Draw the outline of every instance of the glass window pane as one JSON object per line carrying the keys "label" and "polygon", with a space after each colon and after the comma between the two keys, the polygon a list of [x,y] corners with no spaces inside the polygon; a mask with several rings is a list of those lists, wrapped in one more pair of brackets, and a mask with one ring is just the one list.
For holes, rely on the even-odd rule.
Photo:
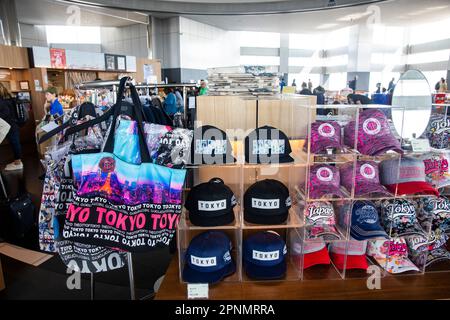
{"label": "glass window pane", "polygon": [[240,56],[240,64],[243,65],[263,65],[267,66],[276,65],[280,65],[280,57],[272,56]]}
{"label": "glass window pane", "polygon": [[100,27],[74,26],[46,26],[47,44],[56,43],[89,44],[101,44]]}
{"label": "glass window pane", "polygon": [[239,34],[240,47],[255,47],[276,48],[280,47],[280,33],[260,32],[256,32],[242,31],[237,33]]}

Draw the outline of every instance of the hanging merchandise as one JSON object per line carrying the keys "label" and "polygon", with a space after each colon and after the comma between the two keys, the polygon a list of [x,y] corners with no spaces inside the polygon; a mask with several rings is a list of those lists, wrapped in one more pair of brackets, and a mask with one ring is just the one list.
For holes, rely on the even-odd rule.
{"label": "hanging merchandise", "polygon": [[[76,190],[73,196],[73,200],[67,211],[63,231],[63,237],[79,242],[122,249],[128,251],[144,251],[156,246],[166,246],[174,236],[181,210],[181,197],[186,171],[181,169],[173,169],[153,164],[147,147],[145,143],[141,105],[135,87],[130,85],[134,105],[133,109],[137,124],[137,131],[141,164],[132,163],[138,156],[129,154],[130,158],[126,159],[121,159],[113,153],[115,149],[116,126],[122,104],[120,99],[114,107],[114,115],[107,140],[102,152],[98,153],[76,155],[72,157],[72,170],[74,175]],[[123,146],[130,150],[137,147],[132,142]],[[124,89],[123,87],[118,89],[120,98]]]}
{"label": "hanging merchandise", "polygon": [[49,252],[55,252],[53,222],[54,217],[58,208],[57,204],[70,195],[65,194],[64,190],[71,186],[71,180],[67,181],[64,174],[66,164],[72,152],[81,152],[87,150],[99,149],[103,142],[103,137],[101,127],[92,127],[87,130],[87,135],[80,137],[74,137],[72,141],[58,144],[50,148],[45,155],[46,167],[46,172],[41,200],[41,204],[39,212],[39,242],[41,250]]}

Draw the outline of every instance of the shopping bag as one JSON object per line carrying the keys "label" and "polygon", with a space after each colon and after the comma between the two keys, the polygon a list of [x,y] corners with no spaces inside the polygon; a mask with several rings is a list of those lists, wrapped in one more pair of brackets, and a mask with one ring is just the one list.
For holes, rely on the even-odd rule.
{"label": "shopping bag", "polygon": [[0,118],[0,143],[2,143],[5,138],[9,132],[9,131],[11,127],[6,121]]}
{"label": "shopping bag", "polygon": [[[135,88],[131,85],[132,94],[141,163],[137,164],[132,161],[126,161],[114,154],[115,136],[116,126],[122,101],[118,100],[109,134],[102,153],[74,155],[72,159],[72,168],[76,189],[73,195],[73,200],[66,212],[62,237],[79,242],[121,249],[128,251],[145,251],[158,246],[168,246],[175,233],[181,211],[182,189],[186,173],[185,169],[174,169],[153,164],[145,140],[140,102]],[[131,141],[129,148],[134,148],[136,141]]]}

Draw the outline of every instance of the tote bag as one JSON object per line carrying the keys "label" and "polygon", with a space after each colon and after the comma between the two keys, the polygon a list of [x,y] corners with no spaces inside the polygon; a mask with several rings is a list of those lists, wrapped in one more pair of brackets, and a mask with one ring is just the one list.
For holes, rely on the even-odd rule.
{"label": "tote bag", "polygon": [[[182,189],[184,182],[186,171],[182,169],[174,169],[153,164],[147,147],[145,143],[141,108],[136,89],[131,85],[132,94],[141,162],[140,164],[125,161],[114,154],[115,133],[117,120],[119,115],[121,100],[118,101],[108,137],[102,153],[76,155],[72,157],[72,169],[76,187],[72,202],[66,212],[62,237],[79,242],[122,249],[128,251],[145,251],[157,246],[167,246],[175,233],[181,211]],[[135,146],[131,141],[130,149]]]}

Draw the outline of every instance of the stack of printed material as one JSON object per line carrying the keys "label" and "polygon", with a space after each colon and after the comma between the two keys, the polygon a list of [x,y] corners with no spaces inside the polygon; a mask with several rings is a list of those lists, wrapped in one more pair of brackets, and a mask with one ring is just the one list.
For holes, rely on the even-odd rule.
{"label": "stack of printed material", "polygon": [[254,66],[239,66],[235,67],[230,67],[212,68],[208,69],[208,76],[209,88],[208,95],[238,95],[242,96],[255,95],[273,95],[279,92],[279,78],[278,67]]}

